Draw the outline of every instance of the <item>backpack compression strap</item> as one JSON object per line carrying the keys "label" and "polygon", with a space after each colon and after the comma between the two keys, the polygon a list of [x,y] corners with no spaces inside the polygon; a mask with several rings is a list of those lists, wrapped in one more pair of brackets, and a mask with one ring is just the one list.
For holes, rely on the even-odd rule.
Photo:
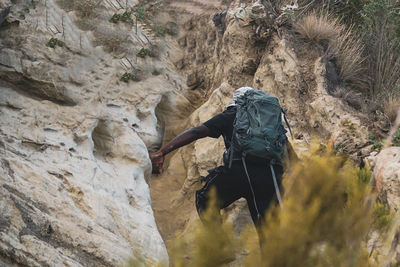
{"label": "backpack compression strap", "polygon": [[289,130],[291,136],[293,139],[293,136],[292,131],[286,116],[286,112],[285,110],[281,108],[282,114],[283,112],[285,122]]}
{"label": "backpack compression strap", "polygon": [[242,161],[245,172],[248,180],[251,191],[253,198],[253,200],[257,214],[258,219],[262,218],[261,217],[261,215],[258,209],[256,200],[255,195],[251,181],[251,180],[248,173],[245,161],[245,155],[242,156]]}
{"label": "backpack compression strap", "polygon": [[[261,215],[258,209],[258,208],[254,191],[249,174],[248,173],[247,167],[245,161],[245,155],[242,156],[242,161],[243,165],[249,184],[250,188],[253,198],[253,200],[257,214],[258,219],[262,218],[261,217]],[[274,161],[272,160],[271,159],[270,166],[271,171],[273,178],[273,180],[276,192],[277,198],[280,206],[282,203],[282,201],[280,192],[276,177],[275,172],[272,165]]]}
{"label": "backpack compression strap", "polygon": [[282,203],[282,201],[280,192],[276,177],[275,172],[272,165],[272,160],[270,163],[270,167],[273,179],[275,189],[277,197],[279,204],[280,206]]}

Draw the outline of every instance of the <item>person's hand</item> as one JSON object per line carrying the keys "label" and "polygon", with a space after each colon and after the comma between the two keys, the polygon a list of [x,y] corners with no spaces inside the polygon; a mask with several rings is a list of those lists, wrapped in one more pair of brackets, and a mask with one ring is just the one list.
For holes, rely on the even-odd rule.
{"label": "person's hand", "polygon": [[158,151],[150,155],[150,157],[152,164],[152,172],[156,174],[158,174],[162,172],[162,169],[164,161],[164,157],[162,152],[160,151]]}

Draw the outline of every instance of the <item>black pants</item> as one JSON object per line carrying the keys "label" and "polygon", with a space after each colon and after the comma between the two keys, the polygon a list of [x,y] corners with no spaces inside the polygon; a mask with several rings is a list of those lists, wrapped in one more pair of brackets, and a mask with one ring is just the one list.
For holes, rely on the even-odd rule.
{"label": "black pants", "polygon": [[[272,175],[269,163],[261,164],[253,164],[247,161],[246,164],[254,192],[257,207],[260,214],[259,218],[253,198],[248,179],[241,161],[234,161],[230,169],[227,167],[221,166],[210,171],[210,173],[206,178],[206,183],[201,190],[196,191],[196,207],[201,219],[203,218],[202,213],[208,206],[210,189],[214,187],[216,191],[219,209],[225,208],[237,200],[242,197],[246,199],[252,219],[257,228],[264,219],[265,213],[272,200],[275,200],[275,189]],[[277,180],[279,185],[281,180],[283,169],[281,165],[273,165]]]}

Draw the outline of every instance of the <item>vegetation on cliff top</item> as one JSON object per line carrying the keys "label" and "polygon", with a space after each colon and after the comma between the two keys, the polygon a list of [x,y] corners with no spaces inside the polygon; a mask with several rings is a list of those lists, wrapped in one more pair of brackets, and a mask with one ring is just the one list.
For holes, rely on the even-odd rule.
{"label": "vegetation on cliff top", "polygon": [[[328,54],[336,65],[341,81],[364,95],[365,101],[376,103],[392,123],[400,105],[400,2],[393,0],[376,0],[320,1],[298,0],[299,7],[294,13],[294,29],[307,39],[313,42],[325,42],[329,45]],[[288,4],[282,0],[280,4]]]}

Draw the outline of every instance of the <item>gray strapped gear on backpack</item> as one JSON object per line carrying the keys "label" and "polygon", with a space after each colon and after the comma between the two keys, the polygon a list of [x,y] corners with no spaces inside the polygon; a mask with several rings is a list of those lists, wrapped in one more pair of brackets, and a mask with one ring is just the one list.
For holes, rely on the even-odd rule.
{"label": "gray strapped gear on backpack", "polygon": [[285,129],[282,120],[282,113],[291,135],[292,133],[290,126],[287,120],[285,111],[282,108],[277,98],[270,95],[263,91],[255,89],[250,89],[236,99],[237,110],[236,117],[234,121],[232,138],[230,147],[228,152],[229,156],[229,168],[231,168],[234,155],[240,154],[242,163],[249,182],[256,210],[259,216],[260,216],[250,178],[247,169],[245,161],[246,155],[250,155],[256,157],[268,160],[270,161],[270,167],[279,204],[281,204],[282,200],[273,166],[273,164],[282,164],[282,159],[285,154],[287,138]]}

